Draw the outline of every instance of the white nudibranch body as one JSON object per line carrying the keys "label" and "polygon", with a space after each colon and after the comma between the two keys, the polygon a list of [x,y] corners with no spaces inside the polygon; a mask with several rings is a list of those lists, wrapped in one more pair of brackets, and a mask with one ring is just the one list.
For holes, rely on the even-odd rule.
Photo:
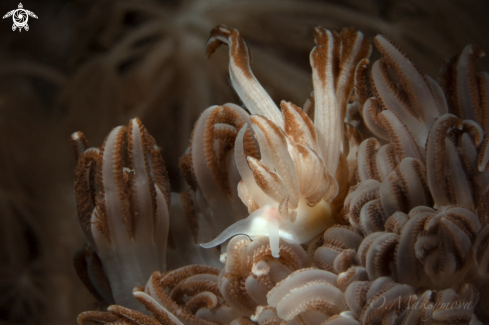
{"label": "white nudibranch body", "polygon": [[309,207],[305,203],[300,205],[297,211],[298,218],[293,222],[282,217],[278,209],[270,205],[266,205],[251,213],[248,217],[233,224],[226,229],[216,238],[210,242],[200,245],[205,248],[210,248],[221,244],[232,237],[242,234],[252,238],[260,236],[268,236],[270,240],[270,247],[272,252],[272,256],[278,258],[280,250],[279,245],[280,238],[291,244],[299,244],[304,243],[310,240],[324,229],[331,225],[331,207],[323,201],[313,207]]}
{"label": "white nudibranch body", "polygon": [[[230,49],[230,75],[233,86],[251,115],[248,122],[244,123],[235,134],[234,153],[234,163],[241,179],[237,187],[238,196],[248,208],[249,216],[245,219],[236,222],[223,231],[217,238],[200,246],[207,248],[217,246],[235,235],[244,234],[250,237],[268,236],[273,257],[280,257],[279,238],[291,243],[304,244],[334,224],[331,202],[339,193],[339,186],[335,177],[338,169],[349,171],[347,166],[340,165],[343,133],[343,122],[349,97],[353,88],[353,77],[356,66],[370,54],[370,46],[361,33],[350,31],[339,35],[320,28],[316,29],[316,45],[310,56],[314,94],[314,123],[301,108],[289,102],[282,101],[279,109],[251,72],[249,50],[237,30],[218,25],[212,32],[207,45],[207,55],[211,54],[221,44],[228,44]],[[355,50],[339,58],[332,47],[347,38],[356,45]],[[333,74],[333,67],[337,59],[343,62],[339,74]]]}

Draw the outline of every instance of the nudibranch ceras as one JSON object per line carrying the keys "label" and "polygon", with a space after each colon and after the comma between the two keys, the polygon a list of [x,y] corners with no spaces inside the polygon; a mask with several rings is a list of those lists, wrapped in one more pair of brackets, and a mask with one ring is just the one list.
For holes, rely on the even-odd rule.
{"label": "nudibranch ceras", "polygon": [[[79,221],[90,245],[94,248],[103,265],[103,272],[110,283],[110,293],[103,295],[103,299],[134,309],[142,309],[131,294],[135,285],[143,285],[155,270],[166,271],[166,251],[169,225],[170,188],[167,174],[159,147],[138,118],[130,120],[128,127],[122,126],[114,128],[106,138],[101,148],[88,148],[88,143],[82,132],[76,132],[71,136],[77,162],[75,188]],[[88,271],[89,278],[96,290],[100,291],[96,284],[100,283],[93,272]]]}
{"label": "nudibranch ceras", "polygon": [[[251,114],[250,123],[242,126],[236,136],[234,146],[234,162],[242,180],[238,185],[238,195],[251,213],[246,219],[235,222],[212,241],[201,245],[206,248],[217,246],[233,236],[243,233],[251,237],[268,235],[273,257],[280,257],[279,237],[290,243],[304,244],[335,223],[332,206],[332,202],[345,185],[349,170],[345,157],[350,148],[345,140],[344,123],[347,108],[353,89],[357,66],[364,65],[371,52],[371,44],[361,33],[347,28],[339,34],[317,27],[314,32],[316,45],[309,56],[312,69],[313,89],[308,105],[314,105],[314,123],[301,108],[289,102],[282,101],[279,109],[252,73],[250,66],[251,57],[250,52],[237,30],[222,25],[214,28],[206,47],[208,57],[223,43],[229,45],[230,62],[229,69],[232,85]],[[249,141],[244,141],[252,133],[259,147],[260,159],[245,154]]]}

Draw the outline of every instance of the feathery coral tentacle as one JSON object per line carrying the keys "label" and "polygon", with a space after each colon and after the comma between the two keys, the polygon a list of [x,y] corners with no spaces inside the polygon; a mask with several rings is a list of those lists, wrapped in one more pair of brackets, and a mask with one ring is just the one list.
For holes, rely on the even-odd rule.
{"label": "feathery coral tentacle", "polygon": [[283,127],[283,119],[278,108],[267,93],[256,79],[251,70],[250,65],[250,60],[249,49],[237,30],[223,25],[215,27],[211,32],[211,35],[206,45],[207,58],[223,43],[229,45],[230,64],[229,69],[232,85],[251,113],[265,116],[275,123],[278,127]]}

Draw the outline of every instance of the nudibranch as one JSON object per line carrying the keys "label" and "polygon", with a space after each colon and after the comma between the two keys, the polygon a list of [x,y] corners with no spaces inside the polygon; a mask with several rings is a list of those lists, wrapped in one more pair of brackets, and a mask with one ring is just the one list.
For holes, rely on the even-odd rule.
{"label": "nudibranch", "polygon": [[[347,108],[353,89],[357,66],[364,65],[371,52],[370,42],[359,32],[347,28],[338,34],[319,27],[315,29],[315,41],[317,45],[309,55],[312,69],[313,92],[306,104],[314,108],[314,121],[299,107],[289,102],[282,101],[279,109],[252,73],[250,66],[251,57],[250,52],[237,30],[222,25],[214,28],[206,47],[208,58],[223,42],[229,46],[230,62],[229,69],[232,85],[250,113],[250,124],[243,125],[235,137],[234,150],[234,161],[242,180],[238,185],[238,195],[248,208],[249,216],[231,225],[212,241],[201,245],[206,248],[217,246],[235,235],[246,234],[252,238],[256,236],[269,236],[273,257],[279,257],[279,239],[296,244],[306,243],[335,223],[331,204],[343,185],[338,183],[337,175],[349,174],[345,156],[350,149],[344,139],[344,122]],[[253,134],[259,148],[260,158],[246,155],[246,147],[254,144],[245,140]]]}

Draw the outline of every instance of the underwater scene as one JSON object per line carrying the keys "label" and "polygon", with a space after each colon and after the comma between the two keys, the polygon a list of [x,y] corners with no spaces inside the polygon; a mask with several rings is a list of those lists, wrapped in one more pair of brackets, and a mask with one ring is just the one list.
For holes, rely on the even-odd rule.
{"label": "underwater scene", "polygon": [[93,0],[17,2],[2,1],[0,67],[0,324],[222,325],[346,325],[489,324],[489,62],[484,53],[489,50],[489,2],[453,0],[139,0]]}

